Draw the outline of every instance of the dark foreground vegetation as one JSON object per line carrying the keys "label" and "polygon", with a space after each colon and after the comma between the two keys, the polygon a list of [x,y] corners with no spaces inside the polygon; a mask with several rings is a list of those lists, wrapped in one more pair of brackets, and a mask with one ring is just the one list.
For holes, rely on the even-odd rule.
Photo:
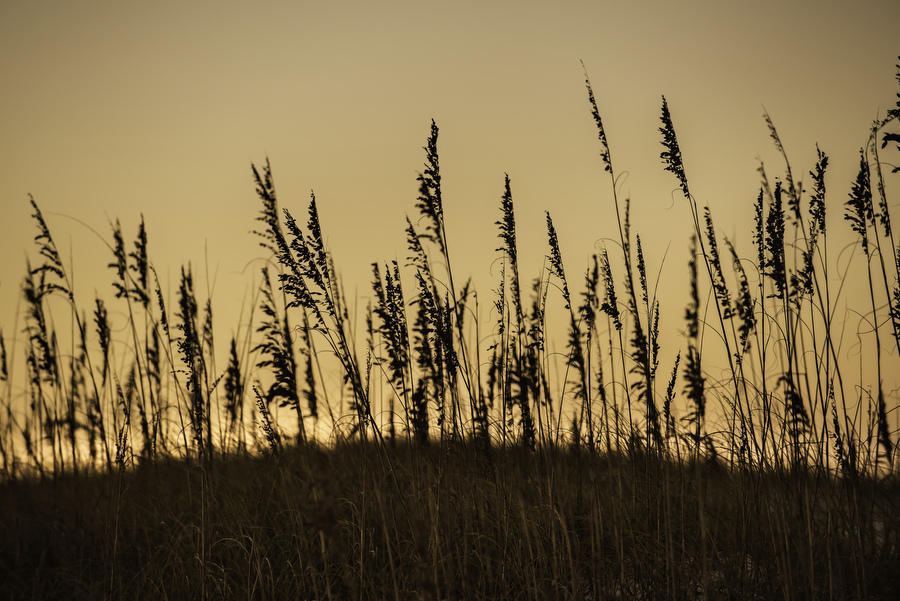
{"label": "dark foreground vegetation", "polygon": [[118,474],[61,477],[51,482],[20,482],[0,488],[0,554],[6,598],[115,599],[457,599],[895,599],[900,587],[897,549],[900,526],[897,482],[845,481],[804,473],[762,474],[754,470],[729,470],[710,462],[679,464],[646,456],[599,455],[576,449],[486,449],[464,444],[390,447],[382,451],[356,443],[325,450],[308,445],[273,456],[221,458],[203,467],[180,461],[162,461]]}
{"label": "dark foreground vegetation", "polygon": [[[896,599],[899,592],[897,395],[892,383],[900,366],[900,256],[889,197],[900,148],[900,102],[863,133],[856,175],[851,182],[829,182],[829,156],[821,148],[803,176],[794,171],[771,117],[763,115],[781,162],[775,169],[762,164],[749,238],[741,246],[717,232],[711,208],[693,196],[669,105],[663,97],[660,118],[663,168],[671,172],[692,231],[686,233],[688,299],[658,298],[640,234],[634,231],[594,90],[585,82],[614,220],[610,241],[581,272],[566,266],[552,218],[546,213],[547,256],[532,282],[520,278],[513,186],[508,175],[498,182],[498,287],[485,298],[453,274],[435,122],[428,131],[414,219],[405,219],[406,259],[372,264],[371,298],[363,313],[348,302],[312,196],[303,221],[279,204],[270,163],[251,169],[261,210],[254,231],[266,255],[255,283],[252,308],[233,321],[229,344],[218,341],[211,298],[202,298],[189,265],[182,268],[177,290],[163,291],[151,258],[148,230],[142,220],[130,245],[117,221],[108,242],[111,287],[86,303],[36,201],[31,198],[38,256],[26,269],[21,312],[8,337],[0,330],[0,587],[8,598],[582,599],[587,598]],[[661,348],[660,316],[664,306],[684,316],[682,335],[671,348]]]}

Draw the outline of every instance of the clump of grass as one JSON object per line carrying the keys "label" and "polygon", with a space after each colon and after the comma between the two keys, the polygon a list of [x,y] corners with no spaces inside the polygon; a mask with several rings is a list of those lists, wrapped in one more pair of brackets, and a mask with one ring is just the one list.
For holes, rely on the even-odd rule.
{"label": "clump of grass", "polygon": [[[652,461],[634,471],[625,459],[554,448],[535,454],[520,448],[492,449],[490,462],[476,445],[406,446],[386,449],[398,483],[394,486],[387,463],[367,445],[343,444],[327,450],[308,445],[280,447],[279,455],[239,455],[218,463],[207,485],[209,524],[206,574],[197,569],[199,547],[194,530],[202,512],[198,468],[183,462],[158,462],[122,474],[121,488],[113,474],[63,478],[38,486],[21,481],[0,488],[0,508],[17,516],[0,524],[0,532],[9,543],[0,550],[0,566],[7,595],[44,598],[185,599],[234,597],[364,598],[568,599],[669,596],[689,599],[701,594],[725,598],[890,598],[897,586],[895,538],[899,527],[894,505],[896,482],[878,484],[864,479],[852,488],[821,477],[724,471],[711,465],[688,466]],[[109,586],[108,512],[120,495],[114,585]],[[669,490],[670,509],[660,514],[660,491]],[[702,548],[713,548],[704,578]],[[695,508],[705,505],[705,532]]]}
{"label": "clump of grass", "polygon": [[[139,597],[145,589],[177,598],[253,595],[346,598],[410,597],[425,591],[437,598],[731,597],[878,598],[895,590],[897,524],[893,505],[898,447],[891,423],[897,396],[884,385],[893,346],[900,354],[900,250],[894,241],[887,187],[879,151],[900,150],[900,103],[870,129],[843,209],[864,261],[870,306],[852,309],[861,317],[860,342],[874,357],[875,381],[852,386],[837,312],[847,272],[836,274],[826,229],[828,156],[817,146],[808,189],[796,177],[771,115],[762,116],[784,168],[778,175],[760,164],[749,256],[716,229],[712,207],[693,196],[668,99],[661,98],[661,160],[683,196],[691,224],[684,334],[665,349],[660,329],[661,305],[640,234],[632,228],[629,197],[622,199],[605,122],[585,69],[587,97],[615,212],[618,252],[602,248],[589,259],[582,285],[568,278],[556,225],[546,212],[548,252],[541,270],[524,296],[516,208],[508,173],[499,197],[497,285],[487,328],[471,281],[454,284],[435,121],[430,122],[414,205],[419,217],[405,220],[406,260],[372,261],[371,298],[361,316],[349,304],[311,192],[302,226],[289,208],[280,208],[270,164],[251,167],[260,207],[255,234],[267,255],[247,318],[230,337],[225,368],[217,368],[212,298],[200,298],[191,266],[182,267],[171,310],[151,259],[148,230],[142,217],[130,246],[118,220],[111,224],[111,302],[96,294],[88,317],[77,301],[71,277],[38,204],[30,197],[39,263],[25,265],[21,384],[14,385],[15,336],[9,353],[0,329],[0,503],[12,506],[37,494],[26,520],[1,520],[3,537],[19,546],[0,558],[14,594],[60,593],[37,574],[91,574],[84,596]],[[72,557],[38,558],[34,541],[52,541],[35,477],[67,495],[71,484],[96,488],[101,510],[75,497],[52,549],[69,549],[74,525],[91,540]],[[550,289],[558,290],[565,325],[556,332],[548,327]],[[152,491],[159,515],[141,510],[142,486]],[[356,339],[357,324],[365,319],[365,342]]]}

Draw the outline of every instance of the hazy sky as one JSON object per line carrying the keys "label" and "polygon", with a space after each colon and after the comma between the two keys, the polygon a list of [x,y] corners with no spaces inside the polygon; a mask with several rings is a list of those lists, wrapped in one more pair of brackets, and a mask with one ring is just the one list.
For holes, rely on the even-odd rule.
{"label": "hazy sky", "polygon": [[282,204],[302,213],[311,187],[317,191],[325,234],[349,289],[368,295],[369,262],[405,256],[402,218],[413,210],[429,119],[438,120],[448,240],[457,270],[474,275],[484,298],[491,287],[499,200],[505,171],[510,173],[520,230],[523,277],[535,277],[546,249],[542,210],[552,209],[568,268],[578,281],[597,242],[615,234],[608,181],[603,175],[578,58],[587,64],[606,124],[616,169],[628,172],[621,189],[633,199],[634,225],[644,238],[652,271],[670,248],[661,290],[672,290],[670,317],[681,319],[689,228],[687,211],[659,162],[658,112],[662,92],[669,99],[694,193],[712,206],[719,228],[747,249],[758,156],[780,172],[761,114],[765,105],[778,127],[798,174],[811,169],[817,141],[834,159],[829,179],[832,225],[843,232],[840,213],[870,121],[895,103],[900,2],[535,2],[145,2],[6,2],[0,3],[0,254],[0,324],[9,333],[32,232],[26,194],[35,194],[65,255],[72,256],[83,303],[94,291],[111,298],[107,249],[76,218],[109,237],[108,220],[119,216],[130,240],[141,212],[148,222],[152,260],[173,286],[180,263],[191,261],[202,275],[206,251],[219,322],[235,318],[254,271],[247,263],[263,255],[250,233],[257,210],[249,163],[270,157]]}

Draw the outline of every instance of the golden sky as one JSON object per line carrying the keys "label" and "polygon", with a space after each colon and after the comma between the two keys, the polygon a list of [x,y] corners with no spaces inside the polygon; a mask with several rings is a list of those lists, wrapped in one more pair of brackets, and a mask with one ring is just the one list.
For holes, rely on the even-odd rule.
{"label": "golden sky", "polygon": [[412,213],[430,118],[438,120],[448,237],[455,269],[474,275],[485,303],[495,280],[496,225],[504,171],[510,173],[519,226],[522,278],[536,277],[546,250],[543,209],[551,209],[572,279],[577,282],[598,242],[615,235],[611,199],[584,91],[581,58],[591,74],[617,170],[628,172],[621,189],[633,200],[633,223],[645,242],[650,270],[655,273],[669,248],[660,288],[670,330],[679,327],[684,304],[689,220],[672,176],[661,169],[658,127],[660,93],[668,97],[693,190],[701,202],[710,202],[719,229],[749,250],[751,205],[758,189],[758,157],[781,172],[761,115],[765,106],[778,127],[797,174],[812,168],[816,142],[833,157],[829,181],[831,231],[849,231],[839,217],[869,123],[895,103],[900,2],[742,2],[693,0],[680,2],[209,2],[2,2],[0,15],[0,326],[10,333],[27,252],[34,256],[27,193],[35,195],[65,256],[73,258],[79,296],[86,304],[95,289],[109,301],[112,295],[106,248],[76,218],[109,237],[108,219],[120,218],[130,241],[141,212],[147,218],[152,261],[173,287],[180,263],[192,261],[198,275],[208,270],[219,323],[236,317],[255,270],[247,263],[265,255],[249,233],[258,209],[249,164],[270,157],[282,204],[302,213],[311,187],[317,192],[325,233],[350,294],[368,295],[370,261],[404,257],[403,216]]}

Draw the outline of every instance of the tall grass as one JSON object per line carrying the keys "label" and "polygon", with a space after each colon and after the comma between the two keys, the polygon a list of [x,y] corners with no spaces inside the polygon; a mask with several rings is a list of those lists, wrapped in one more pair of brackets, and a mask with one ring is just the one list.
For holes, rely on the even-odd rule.
{"label": "tall grass", "polygon": [[[763,116],[783,165],[772,183],[769,166],[760,165],[750,249],[716,230],[712,208],[693,195],[675,125],[677,113],[663,96],[660,113],[661,163],[674,176],[690,221],[685,331],[672,348],[661,348],[660,305],[640,235],[634,231],[597,99],[585,69],[586,93],[616,220],[617,243],[591,257],[580,290],[562,254],[552,216],[546,213],[548,248],[542,269],[527,286],[521,278],[513,183],[504,175],[497,218],[499,278],[487,320],[471,283],[455,280],[444,213],[437,124],[429,125],[415,206],[418,217],[405,219],[406,261],[372,262],[372,291],[363,343],[328,246],[313,193],[307,206],[305,227],[279,201],[269,160],[251,170],[261,208],[255,233],[266,255],[249,317],[230,338],[224,370],[217,368],[212,299],[199,297],[191,266],[182,267],[173,307],[168,307],[150,256],[148,229],[141,220],[130,252],[118,220],[110,233],[112,298],[95,297],[88,320],[48,225],[32,198],[38,264],[26,266],[21,330],[0,335],[0,453],[8,505],[40,478],[67,496],[78,479],[115,477],[108,597],[134,593],[121,570],[140,571],[131,557],[120,557],[120,531],[140,529],[133,493],[175,469],[200,480],[199,520],[192,548],[200,569],[169,588],[152,565],[142,574],[162,589],[212,596],[245,589],[228,572],[239,558],[250,568],[249,596],[278,596],[282,586],[317,598],[372,597],[420,589],[436,598],[482,596],[550,598],[664,596],[865,597],[897,584],[873,572],[897,555],[895,497],[897,459],[896,392],[886,389],[884,372],[900,366],[900,250],[894,238],[886,183],[899,169],[885,173],[879,153],[900,151],[900,102],[865,135],[856,175],[841,204],[828,180],[829,158],[819,147],[807,186],[797,179],[771,116]],[[836,204],[857,241],[856,264],[866,274],[867,304],[851,309],[866,324],[861,351],[872,358],[876,380],[855,385],[839,331],[847,318],[836,313],[849,263],[837,274],[825,220]],[[300,539],[285,541],[278,529],[240,534],[240,512],[273,520],[268,510],[221,500],[244,469],[262,470],[260,486],[275,487]],[[288,498],[322,479],[337,492],[358,481],[360,494],[335,507]],[[450,455],[511,488],[508,498],[481,479],[474,485],[490,507],[480,508]],[[343,534],[300,513],[321,510],[353,528]],[[548,331],[547,314],[561,301],[565,331]],[[572,471],[582,467],[603,493],[583,487]],[[271,562],[294,546],[291,570]],[[339,564],[344,550],[358,553],[358,565]],[[316,475],[333,461],[347,474]],[[21,386],[13,384],[19,356],[25,359]],[[2,556],[7,570],[23,561],[15,553]],[[121,325],[112,327],[109,307],[115,303]],[[381,463],[376,469],[364,450],[372,448]],[[328,549],[337,539],[352,549]],[[320,454],[331,444],[335,458]]]}

